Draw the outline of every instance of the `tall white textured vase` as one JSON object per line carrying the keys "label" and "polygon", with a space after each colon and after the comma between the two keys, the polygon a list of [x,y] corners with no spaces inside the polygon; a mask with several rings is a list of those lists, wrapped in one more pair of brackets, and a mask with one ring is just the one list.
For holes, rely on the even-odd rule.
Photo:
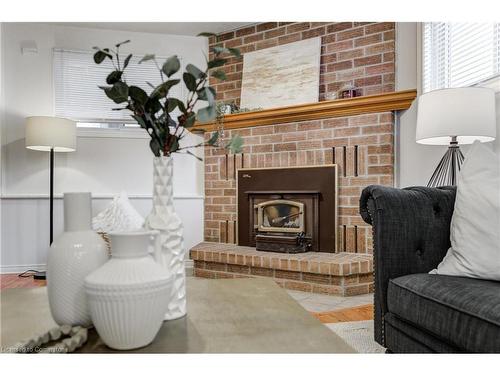
{"label": "tall white textured vase", "polygon": [[90,326],[92,323],[84,287],[84,280],[86,276],[100,267],[107,261],[109,257],[106,244],[100,235],[91,230],[91,193],[64,193],[64,233],[53,242],[48,252],[47,269],[47,284],[50,310],[54,321],[60,325],[73,325]]}
{"label": "tall white textured vase", "polygon": [[160,232],[161,254],[161,262],[166,269],[170,272],[173,277],[173,284],[165,320],[171,320],[179,318],[186,315],[186,293],[185,252],[183,240],[183,225],[174,208],[173,195],[173,157],[155,157],[153,161],[154,174],[153,179],[153,205],[152,210],[145,222],[145,227],[150,230],[156,230]]}

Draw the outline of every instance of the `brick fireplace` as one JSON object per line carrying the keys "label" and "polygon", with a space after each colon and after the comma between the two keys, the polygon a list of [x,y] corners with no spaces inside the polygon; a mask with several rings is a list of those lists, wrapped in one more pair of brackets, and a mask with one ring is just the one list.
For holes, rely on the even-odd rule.
{"label": "brick fireplace", "polygon": [[[392,108],[385,109],[350,112],[339,112],[313,119],[273,122],[242,128],[227,129],[225,136],[240,135],[244,141],[243,153],[236,155],[228,154],[223,149],[205,148],[205,242],[226,244],[221,246],[205,243],[194,248],[190,255],[195,262],[195,275],[206,277],[232,277],[253,276],[272,277],[287,288],[325,293],[347,295],[366,293],[372,288],[372,248],[371,229],[359,217],[358,202],[362,189],[370,184],[394,185],[394,120]],[[338,176],[338,220],[335,228],[336,254],[312,252],[295,255],[256,252],[254,248],[238,247],[237,180],[238,171],[247,168],[280,168],[322,166],[335,164]],[[268,22],[221,34],[220,39],[226,47],[239,47],[243,53],[317,36],[322,36],[321,69],[319,95],[322,101],[329,92],[338,90],[346,81],[353,82],[363,96],[394,92],[394,23],[282,23]],[[239,102],[242,73],[242,60],[233,59],[225,68],[229,80],[215,85],[218,100]]]}
{"label": "brick fireplace", "polygon": [[205,148],[205,240],[213,242],[236,243],[237,211],[236,182],[237,170],[243,168],[260,168],[312,166],[336,164],[338,168],[338,205],[337,248],[339,252],[372,253],[372,244],[370,234],[371,229],[362,220],[358,212],[358,200],[363,187],[373,184],[393,185],[393,117],[391,112],[344,117],[304,122],[282,124],[226,131],[228,138],[235,133],[241,134],[245,142],[242,154],[235,155],[227,154],[222,150]]}

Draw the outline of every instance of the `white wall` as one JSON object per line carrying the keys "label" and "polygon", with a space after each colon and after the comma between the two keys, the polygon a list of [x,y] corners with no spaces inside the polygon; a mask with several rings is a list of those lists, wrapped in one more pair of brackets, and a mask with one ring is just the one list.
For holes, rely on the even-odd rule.
{"label": "white wall", "polygon": [[[420,185],[425,186],[446,150],[447,146],[432,146],[417,144],[415,140],[417,107],[417,99],[409,109],[398,114],[396,130],[397,134],[396,141],[396,186],[403,187]],[[416,23],[405,23],[396,23],[396,90],[412,89],[417,88],[419,96],[421,93],[421,50],[420,25]],[[497,93],[497,139],[495,143],[491,143],[490,147],[495,147],[500,159],[500,93]],[[461,146],[462,151],[466,154],[468,146]]]}
{"label": "white wall", "polygon": [[[0,22],[0,145],[3,145],[3,139],[4,131],[3,133],[4,117],[4,95],[3,72],[3,32],[4,24]],[[0,151],[0,195],[1,197],[3,179],[2,178],[3,172],[2,174],[3,159],[2,154],[4,153]],[[2,223],[2,209],[1,198],[0,201],[0,266],[1,264],[1,242],[2,237],[1,233]]]}
{"label": "white wall", "polygon": [[500,162],[500,93],[496,93],[496,105],[497,125],[497,137],[494,143],[495,151],[497,154],[499,158],[499,164]]}
{"label": "white wall", "polygon": [[[49,205],[47,199],[16,198],[18,199],[2,199],[3,224],[2,231],[2,249],[1,272],[21,272],[29,268],[40,269],[45,269],[47,244],[49,243]],[[203,227],[202,218],[203,214],[203,198],[178,198],[174,200],[175,207],[184,225],[184,245],[188,249],[202,241]],[[61,197],[56,197],[54,204],[54,231],[56,235],[63,231],[63,206]],[[151,197],[136,197],[130,200],[141,215],[146,216],[151,208]],[[99,212],[112,200],[109,198],[93,198],[93,212]]]}
{"label": "white wall", "polygon": [[[426,185],[435,167],[447,148],[445,147],[423,145],[415,143],[417,107],[417,99],[409,109],[398,113],[396,130],[398,134],[396,138],[397,145],[396,166],[397,173],[396,180],[396,186],[403,187],[421,185]],[[419,62],[421,49],[420,40],[418,32],[419,28],[417,23],[410,22],[396,23],[396,90],[417,89],[419,95],[421,93],[420,76],[420,66]]]}
{"label": "white wall", "polygon": [[[24,118],[33,115],[54,115],[52,68],[52,48],[61,48],[90,51],[94,45],[105,47],[130,38],[133,42],[123,47],[123,51],[137,54],[154,53],[161,56],[179,55],[183,61],[203,67],[207,50],[206,38],[78,28],[32,23],[4,23],[1,35],[1,56],[3,104],[5,109],[5,119],[2,123],[1,191],[2,195],[1,265],[2,269],[22,268],[26,265],[44,265],[48,240],[48,205],[46,199],[48,192],[48,154],[29,150],[24,147]],[[112,195],[124,190],[132,197],[132,202],[144,216],[149,211],[152,189],[152,155],[149,149],[147,135],[141,132],[138,138],[97,136],[78,136],[76,153],[56,154],[55,187],[56,197],[66,191],[91,191],[95,198],[94,207],[96,213]],[[186,246],[192,246],[203,239],[203,164],[195,159],[185,155],[177,155],[174,159],[174,194],[176,206],[186,225]],[[39,53],[32,55],[21,55],[21,41],[36,41]],[[56,224],[61,220],[61,201],[56,201]],[[55,237],[62,229],[62,225],[55,225]],[[187,142],[196,142],[198,136],[192,136]]]}

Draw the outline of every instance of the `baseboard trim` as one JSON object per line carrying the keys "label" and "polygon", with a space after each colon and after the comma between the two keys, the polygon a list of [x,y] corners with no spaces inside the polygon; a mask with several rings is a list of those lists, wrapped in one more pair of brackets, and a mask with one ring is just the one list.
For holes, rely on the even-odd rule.
{"label": "baseboard trim", "polygon": [[194,264],[193,260],[189,259],[187,259],[186,261],[185,259],[186,276],[194,276]]}
{"label": "baseboard trim", "polygon": [[30,264],[26,265],[4,265],[0,266],[0,273],[3,274],[15,274],[24,272],[28,270],[46,271],[46,264]]}

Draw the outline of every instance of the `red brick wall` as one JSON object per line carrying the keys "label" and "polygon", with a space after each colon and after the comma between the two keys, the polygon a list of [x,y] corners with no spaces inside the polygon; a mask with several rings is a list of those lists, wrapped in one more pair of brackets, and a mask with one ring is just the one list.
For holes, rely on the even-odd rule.
{"label": "red brick wall", "polygon": [[[267,22],[221,34],[218,42],[226,47],[238,47],[244,53],[258,50],[319,36],[322,38],[320,86],[318,87],[320,100],[324,99],[326,93],[337,91],[345,82],[351,82],[360,88],[361,94],[366,95],[394,91],[395,31],[395,24],[391,22],[378,23],[360,22],[343,22],[339,23],[317,22]],[[242,58],[238,59],[232,58],[224,68],[228,79],[221,83],[214,80],[210,83],[217,89],[217,99],[226,102],[236,101],[239,105],[243,64]],[[216,42],[212,37],[210,41],[212,45]]]}
{"label": "red brick wall", "polygon": [[227,154],[221,149],[205,148],[205,237],[207,241],[236,243],[237,198],[236,193],[236,170],[242,168],[286,167],[338,163],[339,171],[339,190],[338,250],[363,253],[371,251],[371,229],[361,219],[358,212],[358,203],[362,188],[371,184],[393,185],[393,119],[392,112],[384,113],[335,118],[308,122],[290,123],[226,131],[228,138],[237,133],[244,138],[245,143],[242,154],[235,155]]}
{"label": "red brick wall", "polygon": [[[236,190],[235,171],[240,168],[287,167],[336,163],[339,167],[339,192],[338,251],[368,253],[372,252],[371,229],[360,218],[358,210],[359,197],[363,187],[372,184],[392,185],[394,160],[393,143],[393,117],[391,112],[265,126],[226,131],[227,138],[237,133],[244,138],[245,145],[241,155],[228,155],[221,149],[205,148],[205,240],[210,241],[236,243]],[[322,36],[321,74],[319,92],[322,100],[327,92],[335,91],[347,81],[352,81],[360,88],[363,95],[394,91],[394,23],[281,23],[269,22],[248,27],[222,34],[219,39],[228,47],[239,47],[243,53],[317,36]],[[228,78],[225,82],[215,84],[218,100],[229,101],[239,101],[242,75],[242,59],[233,59],[225,68]]]}

